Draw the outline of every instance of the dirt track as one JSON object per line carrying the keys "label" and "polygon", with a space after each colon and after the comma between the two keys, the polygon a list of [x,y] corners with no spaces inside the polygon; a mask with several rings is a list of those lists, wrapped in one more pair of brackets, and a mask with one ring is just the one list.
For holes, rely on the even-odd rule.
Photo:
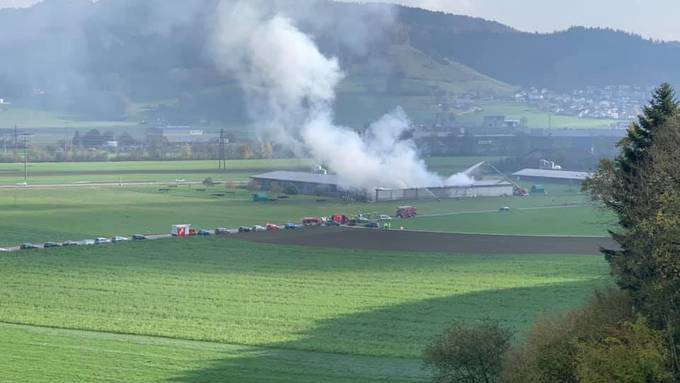
{"label": "dirt track", "polygon": [[609,238],[530,236],[518,236],[463,234],[404,231],[389,231],[352,228],[328,228],[324,227],[261,233],[246,233],[230,236],[229,238],[258,242],[275,244],[375,250],[438,252],[484,254],[572,254],[597,255],[601,247],[614,248],[615,244]]}

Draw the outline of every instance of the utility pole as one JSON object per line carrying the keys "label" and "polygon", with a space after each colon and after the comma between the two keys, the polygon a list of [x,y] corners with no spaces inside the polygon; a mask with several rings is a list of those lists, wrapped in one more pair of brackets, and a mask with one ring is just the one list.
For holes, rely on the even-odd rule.
{"label": "utility pole", "polygon": [[16,163],[17,156],[18,138],[18,134],[17,127],[15,124],[13,134],[13,146],[12,144],[13,150],[13,159]]}
{"label": "utility pole", "polygon": [[219,159],[218,169],[226,170],[226,160],[225,139],[224,131],[223,127],[220,131],[219,146],[218,152]]}
{"label": "utility pole", "polygon": [[21,133],[21,141],[24,148],[24,184],[28,186],[28,169],[27,164],[28,166],[29,152],[29,141],[30,133]]}

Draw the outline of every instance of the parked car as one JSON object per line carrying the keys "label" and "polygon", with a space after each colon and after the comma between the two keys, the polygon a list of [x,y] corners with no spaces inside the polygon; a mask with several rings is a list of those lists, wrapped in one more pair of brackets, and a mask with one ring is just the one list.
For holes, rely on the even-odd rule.
{"label": "parked car", "polygon": [[62,243],[63,248],[64,247],[77,246],[78,244],[78,242],[74,241],[66,241]]}
{"label": "parked car", "polygon": [[86,240],[79,241],[78,244],[80,246],[92,245],[96,244],[96,240],[88,239],[84,239]]}
{"label": "parked car", "polygon": [[132,240],[137,241],[141,240],[145,240],[148,239],[147,236],[140,234],[135,234],[132,236]]}
{"label": "parked car", "polygon": [[252,227],[252,231],[256,232],[260,232],[267,231],[267,228],[263,226],[259,225],[255,225]]}
{"label": "parked car", "polygon": [[229,234],[228,229],[224,228],[217,228],[214,233],[217,235],[222,235]]}
{"label": "parked car", "polygon": [[380,227],[377,222],[369,222],[364,225],[367,228],[376,228],[376,229]]}
{"label": "parked car", "polygon": [[305,226],[318,226],[322,225],[323,221],[318,217],[305,217],[304,219],[303,217],[302,224]]}
{"label": "parked car", "polygon": [[349,220],[347,216],[343,215],[333,215],[331,218],[331,220],[339,224],[343,225],[348,224]]}
{"label": "parked car", "polygon": [[62,247],[62,245],[61,243],[53,242],[47,242],[42,246],[45,248],[53,248]]}
{"label": "parked car", "polygon": [[40,247],[40,246],[30,243],[24,243],[20,245],[20,249],[24,250],[33,249],[39,249]]}
{"label": "parked car", "polygon": [[200,236],[208,236],[212,235],[212,232],[208,230],[202,229],[198,231],[197,235]]}
{"label": "parked car", "polygon": [[510,212],[511,210],[511,208],[507,206],[504,206],[499,209],[500,212]]}
{"label": "parked car", "polygon": [[293,223],[288,223],[284,225],[285,230],[286,229],[297,229],[301,226],[300,225]]}
{"label": "parked car", "polygon": [[266,226],[266,230],[269,231],[277,231],[281,230],[282,227],[278,225],[274,224],[267,224]]}
{"label": "parked car", "polygon": [[406,219],[414,217],[417,215],[417,211],[416,207],[412,206],[399,206],[395,214],[395,216],[402,219]]}
{"label": "parked car", "polygon": [[251,227],[244,226],[240,226],[238,230],[239,233],[246,233],[251,232],[253,231]]}
{"label": "parked car", "polygon": [[116,243],[118,242],[122,242],[129,241],[130,239],[130,238],[122,236],[114,236],[116,237],[112,238],[112,242]]}
{"label": "parked car", "polygon": [[388,220],[392,220],[392,217],[388,215],[384,214],[380,214],[378,217],[378,219],[384,221]]}
{"label": "parked car", "polygon": [[355,219],[358,224],[364,224],[369,222],[370,220],[366,217],[363,215],[361,214],[357,216],[356,219]]}
{"label": "parked car", "polygon": [[102,237],[100,237],[95,239],[94,243],[97,245],[109,244],[112,243],[111,239]]}
{"label": "parked car", "polygon": [[333,220],[327,220],[325,223],[326,226],[340,226],[340,223],[337,222]]}

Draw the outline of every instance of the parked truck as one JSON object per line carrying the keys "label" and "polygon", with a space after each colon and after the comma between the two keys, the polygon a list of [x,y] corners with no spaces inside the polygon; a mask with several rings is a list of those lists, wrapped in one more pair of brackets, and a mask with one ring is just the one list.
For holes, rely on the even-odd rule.
{"label": "parked truck", "polygon": [[191,225],[189,224],[177,224],[172,226],[171,235],[177,237],[186,237],[190,236],[191,232]]}

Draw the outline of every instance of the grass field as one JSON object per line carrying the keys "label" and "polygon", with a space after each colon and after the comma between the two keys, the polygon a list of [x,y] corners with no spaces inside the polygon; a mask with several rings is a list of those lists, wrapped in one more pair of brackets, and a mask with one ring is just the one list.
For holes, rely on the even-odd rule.
{"label": "grass field", "polygon": [[[191,181],[200,181],[207,177],[211,177],[217,180],[247,181],[251,175],[272,170],[298,170],[307,171],[315,164],[309,159],[275,159],[259,160],[239,160],[227,161],[227,172],[217,169],[217,161],[145,161],[123,162],[87,162],[65,163],[28,163],[29,184],[44,184],[86,182],[112,182],[157,181],[168,182],[180,179]],[[435,157],[426,159],[430,169],[446,176],[463,170],[481,161],[498,159],[498,157]],[[0,163],[0,185],[13,185],[24,181],[24,163]]]}
{"label": "grass field", "polygon": [[[282,382],[427,381],[426,371],[421,370],[417,358],[428,339],[453,319],[470,320],[493,317],[522,332],[543,311],[562,311],[581,303],[593,288],[609,285],[606,263],[598,256],[497,256],[394,253],[272,246],[211,238],[123,244],[119,246],[50,250],[0,256],[0,277],[3,281],[0,303],[0,322],[23,325],[0,325],[0,369],[8,381],[123,381],[132,382],[163,381],[277,381]],[[42,361],[36,370],[32,367],[37,359]]]}
{"label": "grass field", "polygon": [[575,117],[550,114],[521,103],[493,101],[481,104],[481,109],[474,112],[460,114],[457,118],[457,121],[462,123],[479,124],[483,121],[484,116],[493,115],[503,115],[510,119],[516,119],[527,118],[527,128],[542,128],[546,129],[550,127],[555,128],[605,128],[619,122],[615,120],[599,119],[583,119]]}
{"label": "grass field", "polygon": [[[263,203],[252,202],[250,192],[238,189],[227,191],[223,187],[183,186],[160,192],[159,186],[151,187],[93,187],[66,189],[13,189],[0,191],[0,208],[2,212],[0,246],[16,245],[23,242],[37,242],[91,238],[100,236],[129,235],[136,233],[167,233],[174,223],[190,223],[199,228],[235,227],[273,222],[277,223],[298,222],[305,216],[326,216],[334,214],[393,214],[397,206],[410,202],[370,203],[354,203],[332,200],[317,202],[314,196],[293,196],[289,199]],[[509,234],[606,235],[610,217],[589,205],[583,195],[560,195],[557,188],[554,195],[524,197],[509,197],[432,201],[415,201],[420,217],[411,220],[395,221],[393,227],[404,225],[406,229],[417,229],[454,232],[471,232]],[[510,206],[513,210],[508,213],[497,212],[503,206]]]}
{"label": "grass field", "polygon": [[[217,167],[217,161],[144,161],[122,162],[86,162],[64,163],[32,163],[28,165],[29,183],[34,184],[74,183],[91,182],[130,182],[153,181],[170,182],[180,179],[188,181],[201,181],[207,177],[211,177],[216,180],[247,181],[251,175],[276,169],[303,170],[308,171],[312,165],[311,161],[303,159],[279,159],[275,160],[239,160],[227,162],[227,171],[220,171]],[[12,185],[24,181],[24,163],[0,163],[0,184]]]}
{"label": "grass field", "polygon": [[16,125],[22,129],[51,128],[106,129],[113,129],[133,126],[135,123],[123,121],[96,121],[83,119],[77,116],[71,116],[62,114],[55,112],[17,107],[0,106],[0,126],[8,128],[12,127]]}

